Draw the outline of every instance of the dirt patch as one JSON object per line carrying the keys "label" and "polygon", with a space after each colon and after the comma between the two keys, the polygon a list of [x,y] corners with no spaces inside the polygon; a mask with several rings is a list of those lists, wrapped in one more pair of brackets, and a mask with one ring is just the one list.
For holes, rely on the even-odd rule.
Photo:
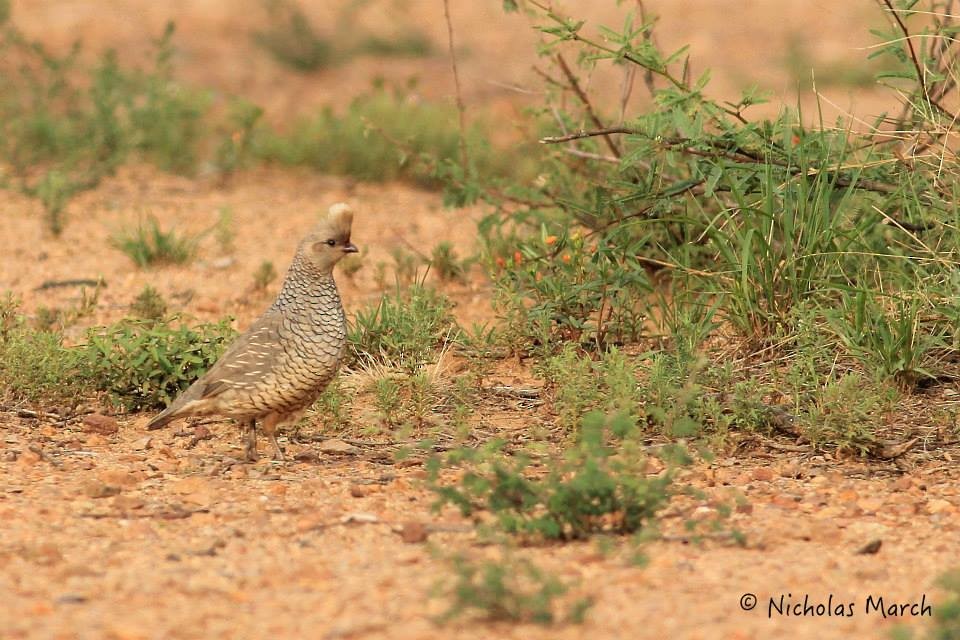
{"label": "dirt patch", "polygon": [[[821,457],[726,459],[688,471],[685,479],[719,501],[740,493],[748,498],[729,521],[746,536],[745,548],[709,539],[693,544],[684,537],[684,511],[667,511],[662,524],[668,541],[645,545],[646,566],[633,565],[624,552],[606,556],[591,542],[522,550],[523,554],[577,583],[576,592],[596,599],[585,625],[548,628],[460,621],[441,629],[432,620],[446,605],[428,594],[451,573],[439,556],[458,549],[478,558],[493,554],[455,511],[431,512],[433,496],[423,488],[423,468],[385,463],[374,445],[342,453],[323,453],[313,462],[234,464],[241,447],[235,425],[207,424],[211,437],[196,439],[194,429],[179,427],[146,435],[139,419],[121,420],[119,432],[109,436],[7,417],[0,446],[0,567],[1,627],[4,638],[79,637],[125,638],[298,637],[413,638],[435,636],[565,638],[590,636],[650,638],[881,637],[898,622],[916,624],[925,618],[888,619],[865,608],[869,596],[896,603],[935,602],[934,578],[955,560],[951,540],[959,528],[955,474],[933,467],[910,472],[845,464]],[[767,615],[783,594],[786,604],[852,603],[852,616]],[[282,440],[291,458],[316,446]],[[743,594],[754,594],[759,601],[754,611],[740,610]]]}

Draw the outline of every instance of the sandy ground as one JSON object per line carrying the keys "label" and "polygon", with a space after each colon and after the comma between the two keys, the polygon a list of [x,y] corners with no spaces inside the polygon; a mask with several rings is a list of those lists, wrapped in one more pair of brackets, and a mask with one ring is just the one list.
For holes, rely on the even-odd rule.
{"label": "sandy ground", "polygon": [[[647,565],[632,565],[627,550],[604,556],[592,542],[520,550],[576,585],[570,597],[589,596],[597,601],[584,626],[513,626],[466,619],[438,628],[433,619],[446,605],[429,594],[450,572],[440,557],[457,550],[478,558],[494,555],[454,512],[432,513],[421,465],[395,465],[377,443],[358,444],[352,453],[316,455],[318,441],[281,439],[294,462],[232,465],[240,450],[234,425],[210,423],[211,438],[194,442],[196,431],[178,426],[151,434],[142,429],[147,416],[120,417],[117,433],[91,433],[80,425],[19,417],[14,407],[0,418],[0,638],[545,638],[883,638],[896,623],[925,624],[930,619],[909,614],[893,620],[866,610],[868,596],[889,603],[937,603],[936,577],[954,565],[960,501],[952,458],[946,453],[866,466],[817,455],[755,449],[694,467],[684,479],[705,491],[705,498],[664,514],[666,541],[646,545]],[[14,239],[0,255],[0,290],[14,290],[28,311],[77,304],[77,288],[36,289],[47,280],[104,277],[98,308],[71,332],[79,340],[83,326],[117,320],[146,283],[155,286],[178,310],[204,321],[232,315],[241,329],[268,304],[279,282],[260,295],[250,291],[255,269],[268,259],[282,272],[299,237],[331,203],[346,200],[358,209],[354,241],[364,249],[364,267],[352,278],[338,277],[349,312],[378,299],[377,262],[392,263],[393,248],[428,252],[439,239],[451,240],[463,255],[472,251],[479,209],[445,212],[438,196],[401,185],[362,185],[309,173],[261,170],[242,173],[228,186],[170,176],[133,166],[72,201],[62,239],[45,234],[38,203],[0,191],[0,238]],[[306,77],[284,70],[250,45],[249,32],[263,22],[261,5],[253,1],[14,0],[14,16],[26,31],[61,49],[81,35],[92,52],[113,45],[135,60],[172,15],[179,22],[177,72],[188,81],[259,100],[278,121],[327,103],[342,104],[368,87],[372,76],[421,77],[420,90],[431,98],[450,99],[452,91],[440,2],[422,0],[354,3],[353,22],[344,22],[347,2],[304,3],[322,29],[347,37],[350,24],[381,33],[415,26],[430,34],[441,54],[424,60],[362,58]],[[751,77],[792,102],[794,81],[785,74],[783,61],[789,38],[800,35],[818,62],[861,60],[870,41],[863,26],[878,21],[871,2],[659,0],[646,5],[663,16],[658,36],[668,48],[690,41],[693,60],[716,65],[714,91],[730,97]],[[525,16],[502,16],[498,2],[451,2],[468,108],[510,114],[537,98],[511,89],[538,90],[530,53],[535,43]],[[140,271],[107,241],[117,229],[145,215],[194,233],[211,227],[224,207],[234,216],[234,249],[226,253],[209,234],[191,266]],[[728,521],[746,535],[744,548],[714,539],[685,543],[682,522],[690,512],[707,513],[736,494],[748,500]],[[464,322],[493,320],[489,284],[475,273],[466,284],[445,286]],[[510,432],[540,417],[503,402],[480,417],[486,430]],[[851,604],[851,616],[780,615],[769,606],[783,602]],[[833,97],[842,110],[853,103],[869,114],[883,107],[877,95],[836,88]],[[564,3],[597,22],[621,23],[615,11],[597,3]],[[529,373],[503,362],[491,381],[511,383]],[[429,538],[405,543],[402,533],[424,526]],[[344,434],[320,433],[312,422],[303,431],[321,441]],[[756,595],[756,610],[741,610],[743,595]],[[619,79],[598,77],[615,96]],[[877,553],[857,552],[880,539]]]}
{"label": "sandy ground", "polygon": [[[447,604],[430,593],[452,574],[439,557],[457,551],[479,559],[496,555],[494,549],[480,544],[455,512],[432,513],[421,467],[385,464],[374,446],[349,455],[323,454],[319,461],[232,465],[240,451],[234,426],[210,425],[213,437],[189,448],[192,430],[146,434],[135,419],[121,422],[119,433],[105,436],[22,420],[6,420],[0,448],[0,599],[0,631],[5,638],[543,638],[878,638],[898,623],[923,624],[920,607],[902,617],[885,618],[867,602],[936,604],[935,577],[955,561],[957,485],[955,475],[931,468],[902,473],[894,469],[846,465],[816,457],[799,460],[765,456],[724,460],[694,469],[685,477],[708,494],[698,513],[738,493],[749,499],[728,522],[746,535],[746,548],[714,541],[685,545],[679,512],[664,516],[664,531],[676,541],[645,545],[646,566],[633,565],[622,552],[606,556],[589,542],[519,551],[576,585],[573,595],[597,600],[585,624],[546,628],[461,620],[441,628],[433,620]],[[807,603],[842,605],[847,617],[799,615]],[[426,541],[405,542],[402,533],[420,526],[430,534]],[[800,608],[782,615],[769,607],[781,599]],[[289,453],[311,452],[315,446],[283,442]],[[740,609],[746,593],[757,597],[756,610]],[[876,554],[857,553],[877,539],[882,543]]]}

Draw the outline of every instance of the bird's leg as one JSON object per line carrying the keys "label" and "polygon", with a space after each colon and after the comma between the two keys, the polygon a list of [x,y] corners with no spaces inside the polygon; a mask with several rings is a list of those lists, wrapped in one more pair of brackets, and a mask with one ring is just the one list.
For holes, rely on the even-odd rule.
{"label": "bird's leg", "polygon": [[252,418],[242,424],[242,428],[245,444],[245,457],[247,461],[254,462],[258,459],[257,449],[256,419]]}
{"label": "bird's leg", "polygon": [[285,461],[285,456],[276,439],[276,433],[280,419],[276,414],[272,414],[264,419],[262,426],[263,430],[274,450],[274,454],[273,459],[277,461]]}

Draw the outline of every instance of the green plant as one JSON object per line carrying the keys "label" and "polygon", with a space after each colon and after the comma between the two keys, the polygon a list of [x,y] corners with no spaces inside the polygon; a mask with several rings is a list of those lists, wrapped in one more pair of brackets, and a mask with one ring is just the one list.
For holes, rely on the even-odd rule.
{"label": "green plant", "polygon": [[157,41],[153,66],[145,70],[120,66],[115,52],[106,51],[92,67],[81,66],[79,44],[62,57],[49,52],[41,43],[28,40],[14,25],[0,25],[0,90],[0,159],[14,179],[2,181],[5,188],[15,188],[42,201],[49,230],[57,236],[64,230],[66,205],[78,193],[96,186],[133,152],[163,168],[188,174],[196,164],[202,125],[209,102],[207,95],[175,83],[171,71],[173,28],[171,23]]}
{"label": "green plant", "polygon": [[155,217],[149,216],[145,225],[142,221],[136,228],[118,232],[111,239],[111,243],[135,262],[141,268],[163,264],[183,264],[191,260],[195,254],[200,240],[200,236],[180,235],[174,230],[163,231]]}
{"label": "green plant", "polygon": [[433,249],[429,263],[431,270],[435,272],[442,281],[464,281],[467,270],[474,261],[470,258],[466,258],[462,259],[458,258],[451,242],[443,241],[436,245]]}
{"label": "green plant", "polygon": [[436,291],[421,284],[416,284],[403,291],[398,289],[394,295],[384,295],[377,306],[370,309],[358,311],[348,332],[348,342],[354,358],[363,363],[369,363],[404,369],[413,372],[431,360],[438,349],[457,338],[460,329],[452,316],[450,302]]}
{"label": "green plant", "polygon": [[148,321],[124,320],[110,326],[89,330],[87,344],[82,351],[85,360],[91,364],[98,387],[108,393],[113,402],[128,410],[161,409],[165,407],[214,363],[235,333],[227,320],[214,324],[202,324],[191,327],[181,323],[176,326]]}
{"label": "green plant", "polygon": [[398,286],[408,286],[418,281],[418,272],[423,260],[417,255],[407,251],[399,247],[395,247],[391,252],[394,264],[394,273],[395,281]]}
{"label": "green plant", "polygon": [[254,273],[253,278],[253,290],[261,292],[265,291],[272,282],[276,280],[278,274],[272,262],[265,260],[260,265]]}
{"label": "green plant", "polygon": [[356,52],[362,54],[385,57],[427,57],[433,54],[434,50],[433,44],[425,34],[419,31],[411,31],[398,34],[388,38],[373,35],[363,38],[356,48]]}
{"label": "green plant", "polygon": [[939,321],[928,301],[914,295],[893,300],[894,309],[885,308],[865,291],[860,291],[844,305],[847,314],[831,313],[831,326],[849,352],[880,380],[891,378],[903,388],[909,390],[915,388],[919,381],[936,379],[936,356],[947,347],[949,338],[954,332],[952,324]]}
{"label": "green plant", "polygon": [[232,209],[228,206],[222,206],[218,211],[218,216],[214,228],[215,237],[218,245],[223,253],[232,253],[234,250],[234,244],[236,233],[234,227],[234,219]]}
{"label": "green plant", "polygon": [[353,402],[354,394],[345,388],[338,376],[327,386],[312,408],[312,413],[319,418],[325,430],[339,432],[351,425],[351,410]]}
{"label": "green plant", "polygon": [[400,396],[400,385],[393,379],[389,377],[380,377],[375,380],[373,384],[374,396],[374,404],[382,419],[385,425],[389,427],[395,426],[401,424],[400,411],[402,400]]}
{"label": "green plant", "polygon": [[[460,135],[456,111],[450,107],[425,101],[408,90],[389,90],[377,85],[371,92],[358,96],[341,115],[328,106],[313,117],[299,120],[285,131],[261,131],[255,138],[253,155],[261,160],[293,166],[307,166],[323,172],[352,176],[360,180],[376,182],[405,179],[426,187],[437,188],[443,185],[448,164],[458,157]],[[521,179],[533,173],[532,154],[523,154],[520,150],[506,149],[493,152],[485,141],[488,137],[482,123],[470,127],[466,134],[476,172],[485,175],[513,175]]]}
{"label": "green plant", "polygon": [[799,420],[799,425],[806,437],[814,443],[829,443],[837,445],[840,449],[851,450],[863,456],[875,449],[876,439],[875,431],[877,425],[883,422],[884,414],[893,409],[897,394],[875,387],[860,374],[851,373],[826,381],[805,404],[803,413]]}
{"label": "green plant", "polygon": [[[526,559],[505,558],[500,560],[473,561],[462,555],[452,556],[451,563],[455,576],[453,582],[441,587],[440,592],[450,600],[449,609],[439,617],[441,622],[446,622],[473,611],[477,612],[486,620],[518,623],[529,622],[546,625],[557,622],[557,601],[568,591],[569,586]],[[564,618],[566,622],[581,623],[587,611],[592,604],[592,600],[585,598],[572,603]]]}
{"label": "green plant", "polygon": [[293,2],[284,0],[273,0],[266,3],[269,11],[270,27],[253,33],[254,42],[268,52],[281,64],[299,72],[313,72],[329,64],[332,58],[332,48],[327,40],[318,36],[312,24],[299,6]]}
{"label": "green plant", "polygon": [[163,297],[154,287],[147,285],[135,299],[130,306],[130,311],[137,317],[146,320],[151,320],[158,321],[164,318],[167,312],[167,304]]}
{"label": "green plant", "polygon": [[[458,507],[465,516],[488,511],[503,532],[539,539],[583,539],[597,533],[632,534],[655,522],[656,513],[670,498],[672,473],[649,477],[643,474],[647,454],[638,444],[639,429],[636,421],[623,413],[607,420],[603,413],[595,411],[585,414],[575,444],[563,458],[551,462],[546,475],[529,475],[529,458],[522,455],[502,456],[498,450],[504,443],[494,443],[482,450],[468,449],[455,450],[444,459],[433,458],[428,468],[430,487],[439,496],[435,508],[448,504]],[[440,473],[443,467],[464,466],[459,485],[444,484]]]}
{"label": "green plant", "polygon": [[247,166],[253,158],[253,147],[256,128],[263,114],[263,109],[257,105],[242,99],[234,99],[231,103],[224,133],[223,138],[215,153],[214,162],[225,178],[230,176],[236,171]]}
{"label": "green plant", "polygon": [[133,76],[134,93],[141,99],[127,104],[131,128],[132,146],[162,169],[187,174],[192,172],[197,162],[197,142],[202,138],[203,118],[209,105],[209,98],[205,92],[197,92],[173,82],[171,61],[174,52],[172,41],[175,30],[174,24],[170,22],[158,42],[153,72]]}
{"label": "green plant", "polygon": [[[926,604],[931,607],[933,620],[921,637],[926,640],[960,640],[960,571],[952,569],[939,576],[936,583],[945,594],[943,598],[934,605]],[[918,637],[914,635],[914,630],[903,626],[898,626],[890,633],[892,640],[912,640]],[[920,615],[928,615],[921,610]]]}
{"label": "green plant", "polygon": [[48,330],[36,330],[29,326],[19,309],[19,304],[10,293],[0,303],[0,386],[6,399],[29,402],[46,406],[62,405],[70,409],[75,407],[93,392],[95,386],[81,351],[64,346],[63,337],[59,332]]}

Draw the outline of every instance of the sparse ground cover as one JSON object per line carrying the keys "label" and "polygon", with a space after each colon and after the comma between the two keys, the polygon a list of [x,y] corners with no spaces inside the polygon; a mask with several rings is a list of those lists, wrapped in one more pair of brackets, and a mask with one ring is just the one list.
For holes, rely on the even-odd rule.
{"label": "sparse ground cover", "polygon": [[[732,91],[727,67],[716,90],[668,25],[649,21],[653,5],[587,15],[526,1],[483,17],[509,28],[540,25],[535,91],[506,100],[536,107],[505,130],[503,96],[487,97],[469,79],[510,56],[468,30],[453,28],[467,111],[464,129],[453,98],[445,29],[386,34],[360,4],[339,7],[335,20],[364,27],[345,36],[295,3],[275,2],[246,27],[217,13],[159,16],[143,59],[32,43],[31,26],[49,7],[13,5],[2,43],[12,65],[2,77],[4,132],[0,236],[17,239],[0,261],[0,379],[2,383],[2,637],[583,637],[956,637],[955,530],[957,248],[950,7],[934,1],[931,14],[876,11],[860,21],[878,28],[876,58],[823,80],[877,100],[861,71],[887,82],[887,119],[834,121],[823,117],[827,96],[764,106],[762,90]],[[229,338],[268,305],[297,239],[318,213],[337,200],[355,205],[360,255],[343,263],[337,277],[351,321],[349,363],[301,424],[280,438],[292,462],[241,464],[236,426],[208,419],[149,434],[142,424],[213,361]],[[376,82],[324,102],[278,110],[275,89],[226,87],[184,71],[182,55],[199,51],[195,33],[212,23],[241,31],[254,65],[270,64],[290,93],[370,70],[371,61],[443,69],[447,90],[437,80]],[[753,71],[766,86],[777,73],[798,82],[817,56],[785,37],[782,56]],[[836,18],[836,6],[813,3],[810,16]],[[442,12],[415,3],[405,9],[442,19]]]}

